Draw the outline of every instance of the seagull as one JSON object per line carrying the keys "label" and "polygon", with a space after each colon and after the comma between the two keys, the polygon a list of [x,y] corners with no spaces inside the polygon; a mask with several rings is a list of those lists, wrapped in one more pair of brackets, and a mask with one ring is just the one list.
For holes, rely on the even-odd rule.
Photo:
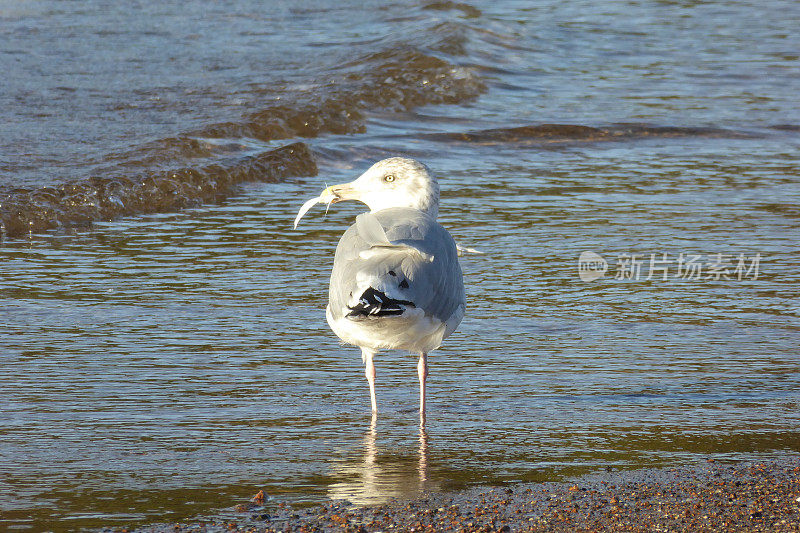
{"label": "seagull", "polygon": [[462,272],[458,261],[459,249],[450,234],[436,221],[439,205],[439,184],[426,165],[412,159],[393,157],[376,163],[353,182],[326,187],[319,197],[308,200],[301,208],[295,220],[295,228],[305,213],[318,203],[330,204],[353,199],[366,204],[370,211],[360,214],[340,239],[336,249],[329,286],[329,302],[326,309],[327,323],[343,343],[360,347],[370,394],[373,418],[377,412],[374,357],[382,350],[403,350],[419,355],[417,368],[420,387],[420,420],[424,425],[426,413],[426,379],[428,375],[427,355],[455,330],[465,314],[465,298]]}

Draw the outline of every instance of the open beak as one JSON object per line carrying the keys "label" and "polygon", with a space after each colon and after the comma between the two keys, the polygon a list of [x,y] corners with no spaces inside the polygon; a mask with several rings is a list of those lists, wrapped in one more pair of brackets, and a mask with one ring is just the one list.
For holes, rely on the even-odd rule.
{"label": "open beak", "polygon": [[350,199],[359,200],[357,191],[353,188],[351,183],[336,185],[325,188],[319,196],[311,199],[304,203],[300,209],[295,219],[294,224],[295,229],[303,216],[315,205],[320,203],[325,204],[329,207],[331,204]]}
{"label": "open beak", "polygon": [[359,195],[356,189],[352,185],[352,183],[346,183],[344,184],[330,186],[323,190],[322,194],[320,196],[324,203],[331,204],[346,200],[359,200]]}

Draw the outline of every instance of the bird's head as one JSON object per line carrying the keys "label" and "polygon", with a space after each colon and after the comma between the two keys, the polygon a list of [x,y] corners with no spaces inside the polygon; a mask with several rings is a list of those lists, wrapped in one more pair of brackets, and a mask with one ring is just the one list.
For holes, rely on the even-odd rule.
{"label": "bird's head", "polygon": [[395,207],[406,207],[423,211],[433,218],[438,217],[439,191],[438,182],[425,165],[413,159],[398,157],[392,157],[376,163],[354,181],[348,183],[326,187],[320,196],[308,201],[301,209],[295,221],[295,227],[304,214],[316,203],[330,204],[348,200],[360,201],[368,206],[372,212]]}
{"label": "bird's head", "polygon": [[425,212],[434,218],[438,216],[439,190],[438,182],[425,165],[413,159],[398,157],[393,157],[377,162],[355,180],[349,183],[328,187],[322,192],[321,198],[334,197],[332,201],[356,200],[366,204],[372,212],[394,207],[404,207],[413,208]]}

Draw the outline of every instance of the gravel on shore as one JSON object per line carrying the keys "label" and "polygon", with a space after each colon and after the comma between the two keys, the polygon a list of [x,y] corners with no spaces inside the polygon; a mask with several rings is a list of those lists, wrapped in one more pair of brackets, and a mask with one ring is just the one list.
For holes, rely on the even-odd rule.
{"label": "gravel on shore", "polygon": [[686,468],[624,472],[586,476],[567,483],[522,484],[449,493],[436,493],[410,501],[398,501],[376,506],[359,508],[342,501],[302,510],[282,506],[272,510],[260,505],[260,500],[237,506],[242,518],[154,526],[140,531],[214,532],[218,531],[291,532],[469,532],[583,532],[606,531],[644,532],[665,531],[695,531],[800,532],[800,456],[757,463],[722,464],[710,461],[704,465]]}

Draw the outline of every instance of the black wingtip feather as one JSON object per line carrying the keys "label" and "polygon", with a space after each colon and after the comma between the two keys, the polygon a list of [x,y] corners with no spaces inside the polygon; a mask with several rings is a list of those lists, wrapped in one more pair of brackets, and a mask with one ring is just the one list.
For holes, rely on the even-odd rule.
{"label": "black wingtip feather", "polygon": [[410,301],[393,299],[388,297],[382,292],[370,287],[364,291],[359,298],[359,302],[354,306],[348,306],[350,312],[345,316],[349,318],[360,317],[372,317],[395,316],[402,314],[405,309],[403,306],[412,307],[416,306]]}

